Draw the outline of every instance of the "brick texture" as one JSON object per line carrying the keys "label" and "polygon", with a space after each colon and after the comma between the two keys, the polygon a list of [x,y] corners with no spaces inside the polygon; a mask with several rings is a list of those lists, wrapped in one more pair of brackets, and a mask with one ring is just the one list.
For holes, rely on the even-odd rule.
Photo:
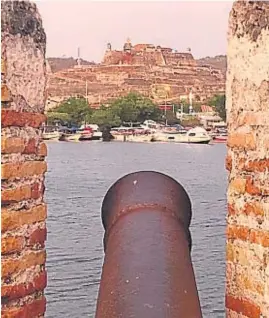
{"label": "brick texture", "polygon": [[228,200],[226,262],[226,318],[254,318],[269,317],[269,187],[269,102],[269,20],[263,19],[269,15],[269,2],[263,1],[236,1],[233,5],[229,20],[228,43],[228,57],[226,91],[226,105],[229,131],[228,136],[228,153],[226,159],[226,168],[229,173]]}
{"label": "brick texture", "polygon": [[43,200],[44,188],[44,177],[47,167],[45,160],[47,153],[47,147],[40,138],[40,134],[38,130],[47,118],[44,114],[46,81],[45,54],[45,35],[40,17],[35,4],[27,1],[3,1],[1,5],[1,16],[2,32],[1,45],[2,76],[1,145],[2,163],[1,168],[2,172],[1,197],[2,201],[1,222],[1,230],[2,234],[1,247],[2,283],[1,294],[2,318],[30,318],[41,317],[45,316],[46,302],[44,292],[47,282],[47,276],[45,268],[46,258],[45,244],[47,232],[46,227],[47,207]]}

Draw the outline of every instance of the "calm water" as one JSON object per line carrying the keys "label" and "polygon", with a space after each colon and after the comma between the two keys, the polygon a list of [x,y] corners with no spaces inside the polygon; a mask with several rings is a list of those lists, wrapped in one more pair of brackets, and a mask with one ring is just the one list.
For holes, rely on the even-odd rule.
{"label": "calm water", "polygon": [[204,317],[224,317],[225,242],[226,174],[224,167],[224,159],[226,151],[225,145],[194,145],[172,144],[101,143],[95,142],[73,143],[48,143],[49,153],[48,160],[48,172],[46,178],[46,199],[48,203],[48,218],[47,223],[48,229],[47,254],[48,286],[46,290],[47,298],[47,318],[69,318],[94,317],[95,307],[103,257],[102,241],[103,233],[100,217],[100,209],[103,197],[110,186],[120,177],[128,173],[140,170],[156,170],[167,174],[180,181],[189,194],[193,205],[193,216],[191,229],[193,241],[192,258]]}

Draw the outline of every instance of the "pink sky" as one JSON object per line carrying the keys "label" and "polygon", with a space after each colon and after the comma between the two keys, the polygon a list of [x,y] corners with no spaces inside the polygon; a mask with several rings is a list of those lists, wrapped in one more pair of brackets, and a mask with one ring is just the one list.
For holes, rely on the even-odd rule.
{"label": "pink sky", "polygon": [[225,54],[226,50],[226,38],[228,22],[228,16],[232,5],[232,1],[202,1],[154,2],[138,1],[134,2],[126,1],[117,2],[91,1],[63,1],[48,0],[36,2],[43,19],[43,23],[47,36],[47,57],[53,57],[72,56],[77,58],[77,48],[80,47],[82,58],[99,62],[102,58],[108,42],[112,43],[112,48],[121,49],[128,36],[133,44],[140,43],[150,43],[184,51],[190,47],[195,58]]}

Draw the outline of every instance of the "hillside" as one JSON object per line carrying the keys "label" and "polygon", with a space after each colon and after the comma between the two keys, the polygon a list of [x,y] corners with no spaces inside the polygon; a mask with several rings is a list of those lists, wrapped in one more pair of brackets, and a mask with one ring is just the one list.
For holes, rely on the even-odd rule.
{"label": "hillside", "polygon": [[220,70],[224,73],[226,73],[227,65],[227,59],[226,55],[217,55],[219,56],[211,57],[207,57],[200,59],[197,60],[198,65],[207,65]]}
{"label": "hillside", "polygon": [[[59,58],[49,57],[51,58],[47,58],[51,72],[53,73],[67,69],[73,68],[76,64],[77,66],[77,60],[72,57],[66,58]],[[81,65],[93,65],[96,63],[92,62],[91,62],[81,59]]]}
{"label": "hillside", "polygon": [[49,78],[48,87],[49,99],[54,101],[67,98],[71,96],[85,95],[87,93],[88,100],[92,107],[98,107],[98,105],[105,104],[114,99],[123,96],[132,91],[138,92],[150,98],[156,103],[173,102],[177,102],[182,99],[186,99],[192,89],[194,101],[205,102],[215,94],[221,94],[225,92],[226,56],[207,57],[196,61],[190,52],[173,52],[171,48],[153,47],[152,45],[140,44],[132,46],[128,42],[122,51],[113,51],[109,46],[105,53],[103,63],[97,64],[82,60],[79,68],[75,59],[71,58],[66,59],[60,58],[49,58],[48,60],[51,70]]}

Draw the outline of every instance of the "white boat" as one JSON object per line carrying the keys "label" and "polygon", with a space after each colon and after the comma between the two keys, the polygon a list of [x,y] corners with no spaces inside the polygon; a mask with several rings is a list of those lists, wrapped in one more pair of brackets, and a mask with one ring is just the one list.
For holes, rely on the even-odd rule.
{"label": "white boat", "polygon": [[61,138],[62,134],[62,133],[58,131],[60,130],[55,129],[55,127],[51,126],[45,126],[42,132],[42,139],[45,140],[59,140]]}
{"label": "white boat", "polygon": [[204,144],[208,144],[211,140],[211,138],[206,131],[206,130],[200,127],[196,127],[189,130],[185,133],[183,134],[179,132],[175,133],[171,133],[159,132],[155,133],[153,136],[154,141],[169,142],[183,143]]}

